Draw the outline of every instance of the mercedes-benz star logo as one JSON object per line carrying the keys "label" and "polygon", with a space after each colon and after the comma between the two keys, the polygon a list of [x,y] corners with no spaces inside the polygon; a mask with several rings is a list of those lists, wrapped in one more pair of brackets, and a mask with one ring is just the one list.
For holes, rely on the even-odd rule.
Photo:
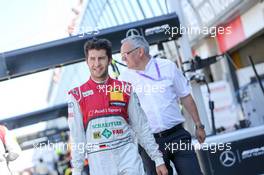
{"label": "mercedes-benz star logo", "polygon": [[133,36],[140,36],[140,34],[138,30],[136,29],[129,29],[126,33],[126,37]]}
{"label": "mercedes-benz star logo", "polygon": [[226,167],[231,167],[236,162],[236,158],[234,153],[231,151],[225,151],[221,153],[219,158],[222,165]]}

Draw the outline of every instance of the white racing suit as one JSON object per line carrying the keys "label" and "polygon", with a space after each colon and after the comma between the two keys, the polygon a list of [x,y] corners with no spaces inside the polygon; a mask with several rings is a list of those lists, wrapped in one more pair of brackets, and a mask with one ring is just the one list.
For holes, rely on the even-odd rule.
{"label": "white racing suit", "polygon": [[[130,87],[128,84],[120,81],[109,78],[105,84],[97,84],[91,79],[80,87],[74,89],[69,92],[68,115],[68,120],[70,131],[71,140],[73,175],[77,175],[81,174],[85,159],[87,155],[91,175],[145,175],[141,158],[138,152],[138,147],[137,142],[144,147],[146,151],[158,166],[164,163],[162,156],[158,149],[158,146],[149,128],[145,114],[141,107],[138,99],[135,93],[131,92],[130,88],[124,89],[124,87]],[[122,86],[121,90],[116,88],[116,87]]]}

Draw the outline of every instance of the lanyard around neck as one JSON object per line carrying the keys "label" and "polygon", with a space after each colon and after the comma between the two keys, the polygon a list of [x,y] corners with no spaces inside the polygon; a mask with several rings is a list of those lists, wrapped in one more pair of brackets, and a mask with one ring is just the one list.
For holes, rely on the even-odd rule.
{"label": "lanyard around neck", "polygon": [[161,76],[159,67],[155,59],[154,62],[156,70],[158,77],[158,79],[145,74],[138,71],[137,72],[139,75],[152,80],[155,81],[160,81],[161,80]]}

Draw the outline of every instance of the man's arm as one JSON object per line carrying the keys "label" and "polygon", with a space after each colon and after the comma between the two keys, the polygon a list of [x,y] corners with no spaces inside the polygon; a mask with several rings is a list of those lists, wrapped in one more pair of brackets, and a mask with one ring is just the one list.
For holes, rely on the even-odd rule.
{"label": "man's arm", "polygon": [[201,121],[199,117],[198,111],[195,103],[191,95],[190,94],[188,95],[180,98],[181,100],[181,102],[187,111],[188,111],[192,118],[195,124],[196,128],[196,136],[199,142],[199,143],[203,143],[205,139],[206,135],[204,130],[205,129],[201,127],[202,125]]}
{"label": "man's arm", "polygon": [[72,95],[69,95],[68,108],[68,122],[70,131],[71,149],[71,155],[72,159],[71,161],[73,168],[73,175],[81,175],[82,170],[84,165],[85,155],[85,142],[86,144],[85,137],[85,133],[83,125],[82,116],[78,102],[76,101]]}
{"label": "man's arm", "polygon": [[159,151],[158,147],[159,147],[155,140],[153,135],[150,130],[146,116],[143,110],[140,106],[139,100],[136,94],[135,93],[131,93],[131,95],[128,107],[128,111],[130,122],[132,128],[135,132],[140,145],[144,148],[153,161],[155,161],[156,166],[156,170],[158,174],[159,175],[167,175],[167,170],[162,157],[162,153]]}
{"label": "man's arm", "polygon": [[196,126],[196,136],[199,142],[199,143],[203,143],[205,139],[205,132],[202,128],[203,125],[201,123],[196,105],[191,95],[190,96],[191,88],[190,84],[187,80],[183,75],[181,71],[178,69],[174,63],[172,63],[171,66],[171,73],[173,76],[173,82],[177,96],[180,97],[181,101],[183,105],[190,114]]}

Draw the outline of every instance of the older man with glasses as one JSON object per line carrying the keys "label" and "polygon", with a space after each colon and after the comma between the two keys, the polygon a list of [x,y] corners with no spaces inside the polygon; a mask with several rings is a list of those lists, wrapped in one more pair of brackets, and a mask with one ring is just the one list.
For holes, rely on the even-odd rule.
{"label": "older man with glasses", "polygon": [[[169,163],[172,161],[179,175],[202,175],[197,158],[194,151],[190,146],[183,150],[176,149],[172,149],[171,145],[179,147],[179,144],[191,145],[191,136],[188,131],[185,130],[182,125],[185,120],[181,113],[178,103],[178,98],[190,114],[196,126],[196,134],[197,138],[200,143],[204,142],[205,136],[204,126],[201,122],[198,113],[196,105],[191,95],[191,88],[188,82],[172,61],[166,59],[152,58],[149,53],[149,45],[143,37],[138,35],[133,35],[122,40],[121,53],[123,61],[125,61],[128,67],[126,71],[121,74],[120,79],[130,82],[138,95],[141,105],[147,116],[150,126],[160,150],[163,154],[165,163],[170,174],[174,173]],[[147,174],[151,175],[155,174],[155,164],[149,157],[142,148],[140,152],[144,163]],[[145,87],[150,87],[147,92]]]}

